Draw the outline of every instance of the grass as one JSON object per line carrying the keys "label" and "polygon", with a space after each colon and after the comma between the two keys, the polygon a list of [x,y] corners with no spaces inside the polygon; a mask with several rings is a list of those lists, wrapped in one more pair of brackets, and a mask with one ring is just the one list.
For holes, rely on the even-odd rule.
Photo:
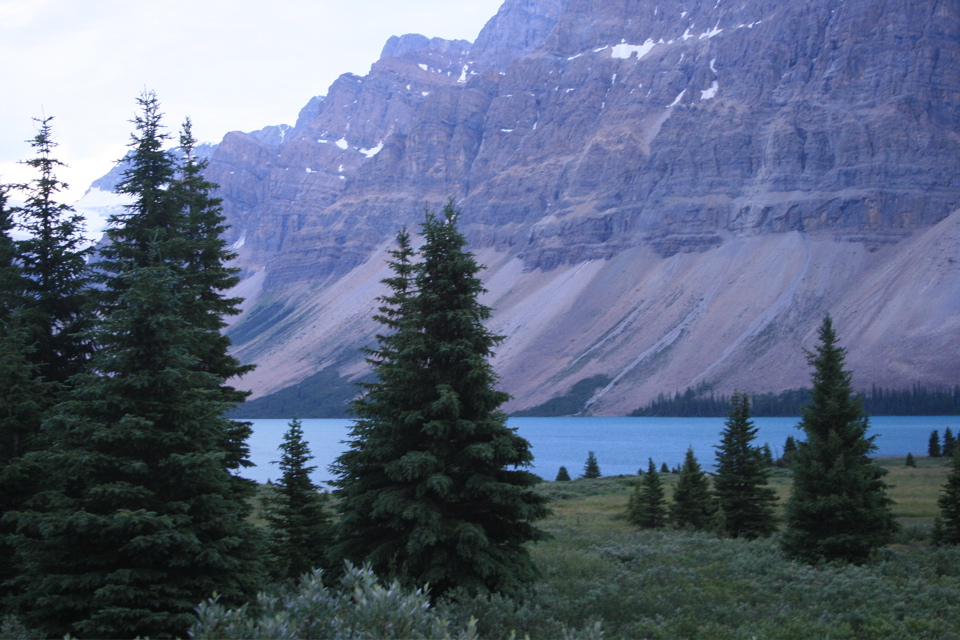
{"label": "grass", "polygon": [[[904,534],[865,566],[834,564],[812,566],[791,561],[780,552],[777,536],[755,541],[726,539],[709,533],[670,530],[638,531],[624,519],[628,496],[637,477],[627,476],[542,484],[539,489],[551,499],[552,516],[539,525],[554,537],[530,548],[543,578],[520,598],[487,597],[465,598],[446,604],[445,614],[456,624],[476,617],[481,637],[580,638],[599,637],[597,625],[605,638],[784,638],[960,638],[960,548],[940,548],[929,545],[929,531],[937,510],[937,496],[949,470],[947,459],[917,458],[917,468],[905,467],[903,458],[880,459]],[[790,473],[778,472],[771,481],[784,501],[790,492]],[[676,482],[675,474],[662,474],[669,497]]]}

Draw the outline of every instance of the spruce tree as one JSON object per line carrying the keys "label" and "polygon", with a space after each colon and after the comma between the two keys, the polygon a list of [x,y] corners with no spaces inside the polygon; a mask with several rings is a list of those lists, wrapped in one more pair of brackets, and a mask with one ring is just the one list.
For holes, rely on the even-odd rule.
{"label": "spruce tree", "polygon": [[[185,256],[185,286],[190,292],[190,300],[184,311],[193,324],[206,330],[205,339],[194,345],[202,368],[228,381],[253,370],[255,365],[243,365],[229,352],[231,341],[222,330],[226,327],[225,317],[238,314],[242,298],[227,298],[225,293],[239,282],[239,269],[226,265],[237,256],[228,249],[223,236],[227,228],[221,206],[222,200],[214,195],[218,186],[206,180],[203,175],[208,163],[196,157],[191,122],[189,118],[184,121],[179,139],[180,150],[182,158],[169,188],[182,219]],[[226,467],[234,471],[251,466],[247,441],[251,433],[251,423],[231,420],[224,434],[224,448],[228,455]],[[220,387],[224,402],[233,404],[242,403],[249,394],[225,383]],[[251,495],[255,488],[253,482],[235,476],[234,485],[243,497]]]}
{"label": "spruce tree", "polygon": [[337,475],[340,517],[336,557],[370,564],[379,574],[418,586],[429,584],[434,597],[458,586],[473,591],[513,591],[537,575],[525,543],[545,537],[532,523],[546,514],[545,499],[531,490],[538,478],[525,468],[533,461],[528,442],[506,425],[506,416],[498,408],[509,396],[495,389],[497,378],[488,359],[502,339],[483,327],[491,311],[477,301],[483,290],[474,256],[464,250],[466,241],[457,229],[457,211],[448,203],[441,219],[429,213],[422,227],[424,240],[419,263],[412,263],[408,236],[401,232],[391,266],[395,276],[385,281],[391,290],[376,317],[391,333],[378,336],[378,347],[367,354],[377,378],[353,408],[358,419],[352,431],[349,448],[332,467]]}
{"label": "spruce tree", "polygon": [[649,458],[649,465],[648,470],[637,484],[633,493],[628,500],[628,507],[627,518],[629,522],[641,528],[662,528],[666,526],[668,513],[664,489],[653,460]]}
{"label": "spruce tree", "polygon": [[944,431],[941,453],[943,457],[952,457],[956,446],[956,439],[950,428],[951,427],[946,427]]}
{"label": "spruce tree", "polygon": [[326,497],[311,480],[309,474],[316,467],[307,465],[313,457],[303,436],[302,425],[300,419],[292,419],[280,447],[282,454],[278,462],[282,475],[274,487],[266,506],[266,516],[272,530],[272,554],[271,573],[278,578],[293,581],[312,570],[327,568],[326,557],[332,538],[332,524],[325,508]]}
{"label": "spruce tree", "polygon": [[52,156],[57,145],[52,136],[52,116],[36,120],[39,126],[37,134],[30,142],[37,156],[23,163],[35,168],[39,176],[25,186],[26,197],[25,204],[17,210],[22,228],[30,236],[19,243],[19,258],[23,274],[28,284],[24,309],[24,320],[32,349],[30,360],[39,366],[39,373],[47,382],[64,383],[72,376],[84,370],[92,347],[86,335],[90,327],[90,292],[87,260],[91,250],[83,237],[84,221],[70,206],[57,202],[57,195],[68,186],[56,177],[56,168],[64,165]]}
{"label": "spruce tree", "polygon": [[867,436],[869,423],[859,398],[853,397],[850,372],[844,370],[845,350],[838,345],[832,321],[828,314],[819,329],[819,343],[814,352],[808,354],[808,361],[814,367],[811,402],[803,408],[800,426],[806,434],[806,441],[799,443],[794,465],[794,479],[790,498],[786,508],[786,528],[782,540],[783,549],[792,557],[812,562],[838,560],[860,563],[866,561],[876,549],[888,543],[896,529],[883,477],[885,470],[874,464],[868,455],[875,449],[874,436]]}
{"label": "spruce tree", "polygon": [[565,466],[561,466],[558,471],[555,481],[558,482],[567,482],[572,481],[568,471]]}
{"label": "spruce tree", "polygon": [[912,453],[908,453],[906,457],[905,464],[906,467],[916,468],[916,463],[914,457]]}
{"label": "spruce tree", "polygon": [[736,392],[731,398],[730,412],[716,454],[716,474],[714,478],[714,486],[724,534],[733,537],[755,538],[773,533],[776,529],[774,506],[777,499],[774,490],[768,486],[769,470],[761,450],[753,444],[758,431],[750,419],[750,400],[748,394]]}
{"label": "spruce tree", "polygon": [[45,424],[53,446],[24,456],[23,463],[37,466],[44,487],[11,516],[18,529],[12,541],[25,568],[14,583],[25,620],[46,634],[96,637],[183,636],[192,623],[195,604],[215,593],[238,604],[248,598],[261,575],[259,536],[247,519],[251,507],[238,496],[231,470],[232,453],[223,447],[231,424],[221,416],[231,404],[223,392],[224,379],[202,361],[200,344],[210,339],[211,329],[195,317],[196,292],[190,285],[182,209],[169,180],[174,173],[169,154],[162,152],[158,105],[151,93],[140,98],[144,113],[136,119],[132,159],[123,188],[135,198],[126,215],[113,217],[99,267],[103,300],[94,336],[97,347],[88,372],[75,377],[67,400],[55,408]]}
{"label": "spruce tree", "polygon": [[670,519],[675,526],[682,528],[689,528],[699,530],[707,530],[715,528],[716,502],[710,490],[710,484],[706,475],[702,470],[691,447],[687,451],[685,457],[673,495],[673,501],[669,509]]}
{"label": "spruce tree", "polygon": [[934,429],[931,433],[928,443],[928,456],[932,458],[940,457],[942,452],[938,430]]}
{"label": "spruce tree", "polygon": [[594,452],[589,450],[588,456],[585,462],[582,477],[588,479],[597,479],[601,477],[601,471]]}
{"label": "spruce tree", "polygon": [[939,513],[934,525],[933,540],[934,544],[951,545],[960,544],[960,452],[955,451],[951,461],[951,469],[938,499]]}

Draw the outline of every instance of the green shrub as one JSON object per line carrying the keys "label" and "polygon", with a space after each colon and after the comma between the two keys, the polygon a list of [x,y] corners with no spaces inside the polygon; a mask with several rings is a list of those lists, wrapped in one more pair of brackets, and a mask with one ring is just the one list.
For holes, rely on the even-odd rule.
{"label": "green shrub", "polygon": [[237,609],[226,608],[214,598],[200,605],[197,610],[198,620],[191,634],[196,640],[213,640],[225,638],[238,640],[351,639],[409,638],[413,639],[454,638],[469,640],[476,638],[474,624],[468,620],[461,632],[451,632],[449,622],[431,608],[429,597],[421,590],[414,591],[404,590],[395,582],[387,586],[382,585],[370,569],[348,565],[339,590],[323,586],[321,571],[305,574],[296,588],[280,595],[259,594],[254,607],[245,605]]}

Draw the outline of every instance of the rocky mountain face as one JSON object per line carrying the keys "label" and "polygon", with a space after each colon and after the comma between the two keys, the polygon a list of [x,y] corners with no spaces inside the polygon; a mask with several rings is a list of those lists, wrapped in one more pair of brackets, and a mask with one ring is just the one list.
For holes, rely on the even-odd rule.
{"label": "rocky mountain face", "polygon": [[399,226],[417,227],[425,205],[437,209],[452,196],[462,211],[462,227],[484,265],[494,329],[507,336],[495,361],[505,390],[515,396],[507,410],[527,408],[564,393],[578,381],[601,373],[610,379],[583,408],[594,415],[621,415],[657,395],[704,382],[718,390],[776,391],[808,384],[805,353],[825,312],[833,315],[858,386],[960,383],[960,5],[954,0],[507,0],[473,43],[410,35],[390,38],[368,76],[345,75],[303,108],[295,125],[227,135],[212,154],[208,178],[219,183],[244,279],[237,292],[248,300],[230,330],[238,355],[259,368],[240,382],[260,397],[330,367],[346,379],[364,374],[358,347],[373,342],[372,312],[393,237]]}

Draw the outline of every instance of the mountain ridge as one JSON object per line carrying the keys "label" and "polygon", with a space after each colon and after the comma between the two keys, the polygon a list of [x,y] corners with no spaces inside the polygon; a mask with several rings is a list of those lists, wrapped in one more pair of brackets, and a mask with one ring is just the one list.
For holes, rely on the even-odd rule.
{"label": "mountain ridge", "polygon": [[960,277],[956,265],[960,195],[960,7],[944,0],[773,1],[507,0],[472,44],[410,34],[389,39],[367,76],[343,75],[302,109],[295,126],[227,134],[213,153],[207,177],[218,184],[244,280],[245,312],[230,325],[236,355],[259,366],[241,381],[258,398],[333,366],[348,381],[366,371],[357,347],[371,344],[376,327],[371,320],[387,251],[399,226],[416,227],[425,205],[437,207],[453,196],[462,212],[462,228],[482,263],[494,330],[507,336],[494,361],[504,388],[515,397],[506,410],[520,410],[563,395],[581,379],[608,376],[585,408],[595,415],[624,414],[658,395],[709,382],[719,390],[779,391],[804,385],[808,376],[804,354],[824,313],[833,314],[857,382],[890,386],[957,384],[960,373],[954,347],[958,333]]}

